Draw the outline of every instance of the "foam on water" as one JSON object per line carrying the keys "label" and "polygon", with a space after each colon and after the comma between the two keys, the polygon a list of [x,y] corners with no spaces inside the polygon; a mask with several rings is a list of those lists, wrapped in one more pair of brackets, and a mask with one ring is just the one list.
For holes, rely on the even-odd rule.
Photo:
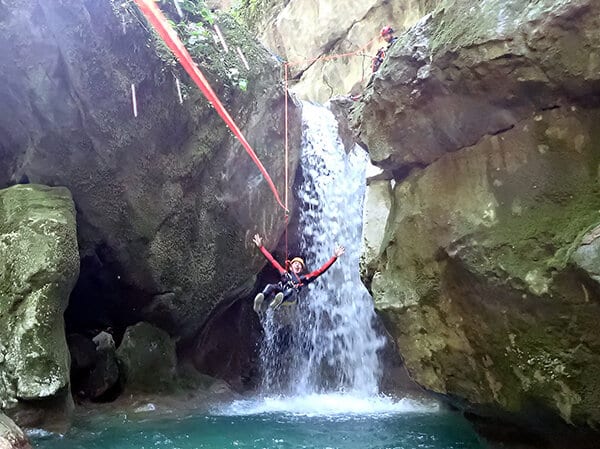
{"label": "foam on water", "polygon": [[439,411],[438,405],[434,403],[425,403],[406,398],[396,400],[382,395],[370,398],[347,395],[340,393],[332,393],[328,394],[311,394],[304,396],[297,396],[289,397],[279,396],[263,397],[236,401],[226,406],[212,410],[212,415],[239,416],[266,414],[280,414],[297,416],[320,417],[351,417],[362,416],[369,417],[375,415],[388,415],[412,413],[434,413]]}

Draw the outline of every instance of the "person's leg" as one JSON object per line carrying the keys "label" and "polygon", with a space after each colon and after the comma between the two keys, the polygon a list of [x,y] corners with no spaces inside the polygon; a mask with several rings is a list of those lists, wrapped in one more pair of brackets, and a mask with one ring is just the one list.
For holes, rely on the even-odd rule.
{"label": "person's leg", "polygon": [[275,293],[279,294],[282,290],[281,282],[276,284],[267,284],[261,293],[257,294],[254,300],[254,309],[258,314],[261,309],[263,303],[265,299],[269,299]]}
{"label": "person's leg", "polygon": [[294,304],[297,302],[298,296],[298,290],[294,288],[289,288],[284,291],[284,295],[283,300],[284,303]]}
{"label": "person's leg", "polygon": [[276,308],[280,306],[284,301],[292,304],[296,302],[297,296],[297,290],[294,288],[288,288],[281,292],[277,293],[274,298],[270,305],[271,308]]}
{"label": "person's leg", "polygon": [[278,284],[267,284],[263,290],[263,292],[262,293],[266,296],[264,297],[268,297],[274,293],[275,293],[281,290]]}
{"label": "person's leg", "polygon": [[255,312],[258,313],[261,311],[262,305],[265,299],[269,297],[273,292],[279,290],[278,284],[267,284],[261,293],[257,294],[254,300],[254,305],[253,307]]}

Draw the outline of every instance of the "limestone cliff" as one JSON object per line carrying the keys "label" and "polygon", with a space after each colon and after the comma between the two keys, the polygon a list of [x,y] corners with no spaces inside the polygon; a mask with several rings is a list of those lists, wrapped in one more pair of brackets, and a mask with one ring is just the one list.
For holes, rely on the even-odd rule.
{"label": "limestone cliff", "polygon": [[0,413],[0,448],[5,449],[30,449],[32,448],[25,434],[17,427],[13,421],[3,414]]}
{"label": "limestone cliff", "polygon": [[363,265],[366,280],[413,379],[476,415],[480,426],[486,416],[496,416],[515,425],[520,435],[533,434],[542,447],[592,447],[599,421],[600,387],[596,373],[600,362],[600,338],[596,329],[600,314],[598,243],[600,216],[600,146],[599,142],[600,94],[600,5],[592,0],[560,1],[488,0],[477,3],[459,0],[446,2],[412,28],[392,48],[387,59],[355,113],[356,127],[373,160],[396,181],[373,181],[374,217],[383,203],[389,211],[385,227],[376,223],[366,229],[369,251]]}
{"label": "limestone cliff", "polygon": [[[241,13],[246,22],[253,27],[257,36],[272,52],[290,63],[290,85],[293,91],[302,98],[323,103],[333,96],[347,94],[352,91],[359,93],[371,77],[371,58],[384,43],[380,41],[379,32],[383,25],[391,25],[399,32],[410,26],[437,4],[439,0],[412,0],[400,1],[374,0],[328,1],[306,0],[291,0],[283,2],[260,0],[249,2],[242,2]],[[316,60],[317,58],[358,52],[357,54],[337,59]]]}
{"label": "limestone cliff", "polygon": [[[77,208],[78,235],[82,258],[82,272],[67,312],[67,325],[72,331],[113,328],[116,332],[144,318],[178,337],[191,337],[226,293],[252,277],[264,262],[249,245],[252,232],[278,236],[285,220],[259,171],[212,108],[152,32],[133,2],[65,0],[55,2],[12,0],[0,4],[0,104],[0,187],[24,181],[69,187]],[[193,27],[180,24],[180,30],[197,62],[281,190],[284,173],[283,144],[283,114],[284,94],[280,81],[280,67],[227,15],[213,16],[231,49],[227,54],[213,38],[212,24],[192,16]],[[294,105],[290,102],[290,138],[292,149],[290,173],[297,162],[293,148],[299,137]],[[131,86],[135,85],[138,116],[133,114]],[[248,70],[237,52],[238,46],[251,65]],[[182,103],[177,92],[176,77],[182,81]]]}

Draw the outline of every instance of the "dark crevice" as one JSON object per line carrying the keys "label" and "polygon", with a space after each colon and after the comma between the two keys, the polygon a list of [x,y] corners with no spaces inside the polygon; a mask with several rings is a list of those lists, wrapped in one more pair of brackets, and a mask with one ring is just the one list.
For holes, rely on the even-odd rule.
{"label": "dark crevice", "polygon": [[[491,132],[483,137],[484,138],[489,136],[493,136],[501,134],[508,131],[512,129],[516,126],[516,124],[512,124],[507,126]],[[478,140],[481,141],[481,140],[482,139]]]}
{"label": "dark crevice", "polygon": [[78,333],[92,338],[102,331],[106,331],[112,334],[116,342],[120,342],[124,332],[127,327],[140,321],[143,304],[149,300],[150,295],[126,283],[120,276],[123,270],[107,245],[102,244],[97,246],[94,255],[84,257],[81,261],[80,276],[71,294],[69,304],[65,312],[65,324],[67,334]]}

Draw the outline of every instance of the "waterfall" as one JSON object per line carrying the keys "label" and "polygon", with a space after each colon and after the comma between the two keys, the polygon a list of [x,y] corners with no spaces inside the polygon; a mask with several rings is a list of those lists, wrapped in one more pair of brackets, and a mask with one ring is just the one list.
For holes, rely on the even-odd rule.
{"label": "waterfall", "polygon": [[319,267],[332,256],[337,245],[344,245],[347,251],[328,271],[303,291],[296,306],[282,306],[274,311],[269,311],[263,320],[265,335],[261,350],[264,392],[297,396],[326,393],[340,393],[364,397],[376,395],[381,372],[378,355],[386,340],[375,331],[375,315],[373,303],[359,276],[359,258],[361,250],[362,208],[365,189],[365,172],[368,161],[367,155],[358,145],[347,154],[338,134],[337,121],[329,109],[303,102],[303,138],[301,154],[301,180],[295,192],[298,201],[301,254],[310,272]]}

